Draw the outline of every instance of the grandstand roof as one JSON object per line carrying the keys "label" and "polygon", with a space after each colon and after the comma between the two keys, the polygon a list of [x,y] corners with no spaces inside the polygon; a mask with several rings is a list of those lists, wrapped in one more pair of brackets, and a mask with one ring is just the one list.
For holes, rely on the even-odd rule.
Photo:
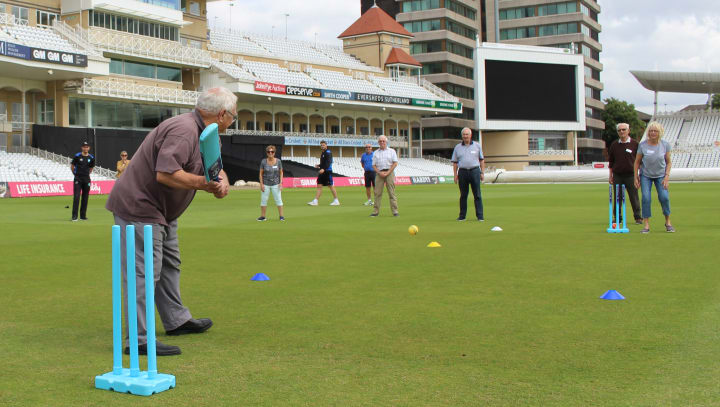
{"label": "grandstand roof", "polygon": [[408,37],[414,36],[394,19],[379,7],[373,6],[341,34],[337,38],[343,38],[381,32],[385,32],[392,33]]}
{"label": "grandstand roof", "polygon": [[386,61],[385,60],[385,65],[392,65],[396,64],[403,65],[409,65],[417,67],[421,67],[423,65],[403,50],[399,48],[393,47]]}
{"label": "grandstand roof", "polygon": [[720,73],[684,72],[637,71],[630,71],[633,76],[639,81],[642,86],[649,90],[659,92],[695,93],[704,94],[714,93],[720,90]]}

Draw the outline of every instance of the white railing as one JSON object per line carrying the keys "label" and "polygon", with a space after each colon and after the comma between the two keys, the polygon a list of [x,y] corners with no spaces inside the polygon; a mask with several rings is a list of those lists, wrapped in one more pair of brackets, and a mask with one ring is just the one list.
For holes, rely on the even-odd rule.
{"label": "white railing", "polygon": [[77,26],[75,30],[78,36],[99,49],[140,57],[168,61],[188,65],[208,68],[213,59],[208,51],[184,45],[179,42],[144,36],[112,30],[97,28],[84,29]]}
{"label": "white railing", "polygon": [[73,43],[77,47],[82,50],[89,56],[103,57],[102,52],[98,51],[92,44],[77,33],[77,31],[63,21],[55,19],[52,25],[53,29],[62,37]]}
{"label": "white railing", "polygon": [[8,117],[7,113],[0,113],[0,122],[7,122],[7,117],[8,119],[7,115]]}
{"label": "white railing", "polygon": [[[370,135],[338,134],[316,133],[296,132],[274,131],[244,130],[227,129],[226,134],[229,135],[239,135],[262,136],[296,137],[319,138],[329,138],[338,139],[336,138],[349,139],[376,140],[378,136]],[[388,142],[407,143],[407,137],[391,136],[387,136]]]}
{"label": "white railing", "polygon": [[430,82],[423,78],[421,78],[421,86],[442,98],[443,100],[455,102],[459,102],[458,98],[452,95]]}
{"label": "white railing", "polygon": [[201,92],[137,84],[126,81],[92,79],[84,78],[81,86],[77,90],[78,94],[101,96],[123,99],[136,100],[141,100],[189,106],[194,106]]}
{"label": "white railing", "polygon": [[528,156],[549,156],[568,155],[572,155],[574,151],[570,150],[529,150],[528,152]]}
{"label": "white railing", "polygon": [[28,26],[28,20],[19,19],[12,15],[3,13],[0,13],[0,25],[13,25]]}

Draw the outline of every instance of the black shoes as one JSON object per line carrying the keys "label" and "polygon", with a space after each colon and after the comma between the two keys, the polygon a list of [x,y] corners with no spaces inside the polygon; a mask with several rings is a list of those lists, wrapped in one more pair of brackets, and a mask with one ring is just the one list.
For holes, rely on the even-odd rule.
{"label": "black shoes", "polygon": [[191,319],[182,325],[175,329],[166,332],[167,335],[173,336],[187,334],[198,333],[202,333],[208,330],[213,324],[211,320],[207,318],[203,318],[199,319]]}
{"label": "black shoes", "polygon": [[[168,345],[164,344],[159,341],[156,341],[156,356],[164,356],[177,355],[181,354],[181,350],[178,346]],[[138,346],[138,355],[147,355],[147,344],[142,344]],[[129,353],[129,347],[125,347],[123,352],[127,355],[131,354]]]}

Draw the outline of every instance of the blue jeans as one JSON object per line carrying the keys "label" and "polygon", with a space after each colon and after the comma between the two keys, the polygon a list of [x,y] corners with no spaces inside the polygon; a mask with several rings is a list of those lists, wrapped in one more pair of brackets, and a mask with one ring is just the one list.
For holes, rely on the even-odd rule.
{"label": "blue jeans", "polygon": [[652,185],[655,184],[655,188],[662,208],[663,215],[668,216],[671,214],[670,208],[669,191],[662,186],[663,178],[650,178],[640,174],[641,189],[642,193],[642,218],[651,218],[651,193]]}
{"label": "blue jeans", "polygon": [[483,208],[480,187],[481,182],[480,177],[481,172],[479,167],[471,169],[458,169],[458,184],[460,191],[460,210],[459,217],[464,219],[466,217],[467,207],[467,200],[469,192],[469,186],[472,190],[474,199],[475,210],[477,219],[484,219]]}

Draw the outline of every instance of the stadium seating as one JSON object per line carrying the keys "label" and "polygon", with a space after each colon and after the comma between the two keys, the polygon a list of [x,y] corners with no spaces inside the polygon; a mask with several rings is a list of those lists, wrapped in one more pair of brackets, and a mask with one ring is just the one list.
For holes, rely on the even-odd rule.
{"label": "stadium seating", "polygon": [[250,72],[261,81],[312,88],[320,87],[320,83],[302,72],[292,72],[276,64],[246,60],[242,62],[242,67]]}
{"label": "stadium seating", "polygon": [[310,76],[319,82],[323,84],[325,88],[329,89],[356,92],[361,92],[373,94],[388,94],[386,92],[366,80],[355,79],[341,72],[324,70],[322,69],[310,68],[307,71]]}
{"label": "stadium seating", "polygon": [[400,81],[385,77],[371,76],[370,79],[373,83],[385,91],[385,93],[392,95],[399,95],[416,98],[425,99],[438,99],[438,96],[432,93],[420,86],[407,82]]}
{"label": "stadium seating", "polygon": [[12,40],[31,47],[40,48],[64,52],[77,53],[83,53],[83,51],[77,49],[65,39],[51,30],[36,27],[19,25],[7,25],[5,28],[6,33]]}
{"label": "stadium seating", "polygon": [[662,113],[653,119],[662,124],[665,130],[663,140],[667,141],[673,147],[672,158],[674,168],[710,168],[720,166],[720,150],[713,145],[720,140],[720,111],[708,111],[690,110],[673,113]]}
{"label": "stadium seating", "polygon": [[229,63],[214,61],[213,66],[226,73],[236,80],[247,81],[254,81],[258,78],[254,78],[253,74],[243,69],[237,65]]}
{"label": "stadium seating", "polygon": [[[73,181],[73,176],[69,167],[70,158],[66,164],[60,163],[47,159],[24,153],[8,153],[4,151],[0,151],[0,182],[20,182],[43,181]],[[106,180],[113,179],[106,177],[95,174],[91,174],[92,181]]]}

